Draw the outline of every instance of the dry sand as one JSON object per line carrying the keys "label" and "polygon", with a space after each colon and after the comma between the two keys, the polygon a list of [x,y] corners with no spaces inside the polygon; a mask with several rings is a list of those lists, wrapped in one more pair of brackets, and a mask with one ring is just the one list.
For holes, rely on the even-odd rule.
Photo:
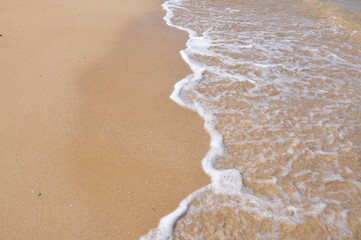
{"label": "dry sand", "polygon": [[160,218],[176,208],[179,202],[189,194],[207,183],[208,179],[202,172],[200,160],[208,149],[208,137],[202,127],[202,120],[195,113],[181,108],[169,99],[174,83],[190,72],[180,57],[178,51],[184,47],[186,34],[167,27],[162,19],[161,1],[121,0],[60,1],[50,0],[22,1],[5,0],[0,5],[0,133],[0,239],[136,239],[158,224]]}

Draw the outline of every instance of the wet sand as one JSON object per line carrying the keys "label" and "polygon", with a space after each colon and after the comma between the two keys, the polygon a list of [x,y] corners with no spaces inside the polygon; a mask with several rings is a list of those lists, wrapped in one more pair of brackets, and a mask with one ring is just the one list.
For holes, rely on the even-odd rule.
{"label": "wet sand", "polygon": [[189,194],[209,182],[203,173],[200,160],[208,149],[209,139],[202,126],[202,120],[194,113],[178,106],[169,99],[174,84],[190,72],[178,53],[182,49],[187,38],[186,34],[166,26],[162,18],[164,14],[160,1],[79,1],[68,3],[40,0],[29,2],[5,0],[0,5],[0,73],[0,231],[0,239],[136,239],[157,225],[160,218],[176,208],[179,202]]}

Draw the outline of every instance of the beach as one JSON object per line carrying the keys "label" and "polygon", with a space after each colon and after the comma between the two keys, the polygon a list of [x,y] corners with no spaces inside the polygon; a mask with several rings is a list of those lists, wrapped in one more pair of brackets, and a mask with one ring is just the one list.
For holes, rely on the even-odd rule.
{"label": "beach", "polygon": [[200,161],[208,149],[209,138],[203,127],[203,121],[196,113],[180,107],[169,99],[175,83],[191,72],[180,56],[179,51],[185,48],[187,34],[168,27],[162,18],[165,14],[159,0],[147,1],[88,1],[64,2],[39,0],[28,2],[7,0],[0,3],[0,73],[0,227],[0,239],[137,239],[156,226],[160,218],[174,210],[182,199],[208,183],[209,179],[203,172]]}
{"label": "beach", "polygon": [[73,3],[39,0],[30,3],[5,0],[0,5],[0,239],[140,239],[145,240],[244,239],[361,239],[361,136],[361,6],[359,1],[287,0],[280,1],[264,0],[197,1],[189,0],[115,1],[83,0]]}

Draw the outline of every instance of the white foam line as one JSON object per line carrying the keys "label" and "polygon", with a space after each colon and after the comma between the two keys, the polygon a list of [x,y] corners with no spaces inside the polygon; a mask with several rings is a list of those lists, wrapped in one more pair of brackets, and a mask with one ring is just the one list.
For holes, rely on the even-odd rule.
{"label": "white foam line", "polygon": [[157,228],[149,233],[145,236],[141,237],[140,240],[154,240],[152,239],[161,240],[172,240],[173,238],[173,234],[175,225],[179,218],[180,219],[187,211],[188,207],[192,200],[201,194],[211,189],[211,185],[207,185],[193,193],[183,200],[181,202],[176,210],[162,218]]}
{"label": "white foam line", "polygon": [[[215,159],[225,153],[223,145],[223,139],[221,134],[215,130],[214,126],[215,120],[211,114],[206,112],[199,106],[185,102],[180,96],[183,89],[191,88],[191,84],[201,78],[206,68],[200,66],[191,60],[186,53],[192,48],[192,42],[202,39],[205,36],[198,36],[196,32],[173,24],[171,21],[174,15],[170,7],[171,7],[169,1],[166,1],[162,6],[166,11],[166,15],[164,18],[168,25],[179,29],[188,32],[189,38],[186,45],[186,49],[180,52],[183,59],[190,67],[193,73],[175,84],[174,89],[170,97],[174,101],[180,105],[196,112],[204,119],[204,127],[211,137],[210,149],[202,161],[202,166],[204,170],[212,179],[212,183],[198,190],[190,195],[181,202],[176,210],[161,219],[157,229],[153,230],[147,235],[142,237],[141,240],[149,240],[153,239],[162,240],[173,240],[173,235],[174,227],[176,223],[187,211],[190,203],[199,195],[207,191],[212,191],[217,193],[230,194],[239,194],[242,187],[242,178],[239,172],[235,169],[221,170],[214,168],[213,164]],[[180,0],[175,0],[179,2]]]}

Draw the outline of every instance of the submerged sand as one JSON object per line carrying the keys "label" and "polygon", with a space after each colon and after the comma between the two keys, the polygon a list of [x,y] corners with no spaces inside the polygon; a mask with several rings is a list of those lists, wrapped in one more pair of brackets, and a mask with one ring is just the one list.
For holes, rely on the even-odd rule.
{"label": "submerged sand", "polygon": [[29,2],[5,0],[0,5],[0,70],[1,74],[0,103],[0,239],[136,239],[157,225],[160,218],[173,210],[184,197],[207,183],[208,179],[202,172],[200,161],[208,147],[208,138],[202,127],[202,120],[194,113],[181,108],[168,99],[174,84],[190,72],[177,52],[185,46],[186,34],[167,27],[162,19],[161,1],[124,0],[120,1],[78,1],[66,3],[52,0],[38,0]]}
{"label": "submerged sand", "polygon": [[312,0],[298,1],[215,1],[169,0],[166,4],[171,11],[168,15],[172,24],[196,32],[198,36],[191,39],[186,53],[186,58],[196,73],[181,91],[180,97],[188,106],[196,106],[198,111],[206,114],[206,120],[215,140],[220,138],[217,133],[222,135],[222,144],[212,144],[213,150],[218,153],[208,163],[205,170],[213,176],[211,188],[197,195],[189,205],[186,213],[176,224],[173,239],[361,239],[361,108],[361,51],[359,16],[344,9],[336,9]]}

